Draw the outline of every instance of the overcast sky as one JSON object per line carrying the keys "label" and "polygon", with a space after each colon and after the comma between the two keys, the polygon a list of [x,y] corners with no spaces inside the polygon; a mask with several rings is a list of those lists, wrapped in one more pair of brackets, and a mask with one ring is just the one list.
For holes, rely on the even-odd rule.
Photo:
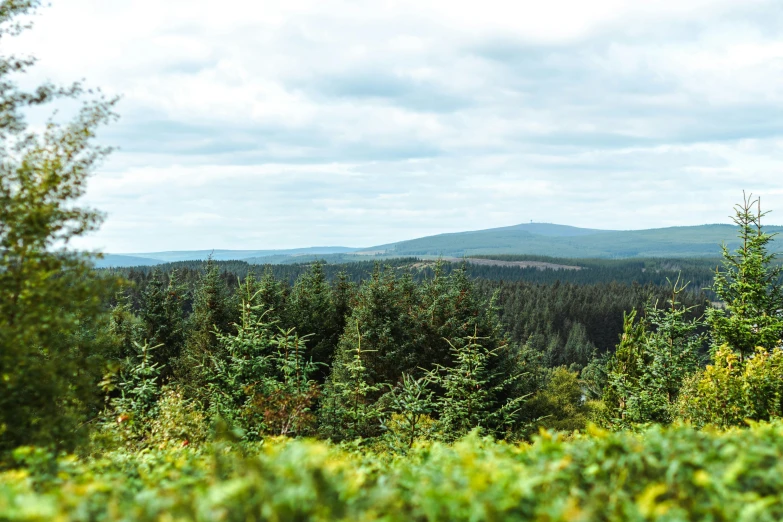
{"label": "overcast sky", "polygon": [[252,249],[327,245],[368,246],[438,233],[480,229],[536,221],[597,228],[628,229],[724,222],[744,189],[761,194],[774,224],[783,222],[783,7],[781,0],[662,0],[430,1],[56,0],[36,18],[36,26],[13,45],[40,58],[35,77],[65,82],[80,78],[111,93],[122,94],[121,120],[103,133],[104,140],[120,148],[90,181],[88,202],[109,213],[103,228],[82,245],[117,252],[223,248]]}

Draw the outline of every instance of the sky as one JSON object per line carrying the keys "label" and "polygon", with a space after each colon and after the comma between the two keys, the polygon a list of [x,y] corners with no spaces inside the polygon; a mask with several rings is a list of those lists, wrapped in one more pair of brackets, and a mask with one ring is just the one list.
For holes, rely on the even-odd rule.
{"label": "sky", "polygon": [[101,133],[101,140],[119,148],[92,176],[85,202],[108,214],[101,230],[80,242],[80,246],[117,253],[194,249],[263,249],[334,245],[364,247],[446,232],[482,229],[535,221],[604,229],[634,229],[727,222],[744,189],[760,195],[773,223],[783,223],[783,3],[778,0],[559,0],[510,2],[307,0],[55,0],[35,18],[35,27],[14,41],[9,49],[37,56],[40,60],[29,81],[48,79],[64,83],[79,79],[123,98],[117,108],[122,118]]}

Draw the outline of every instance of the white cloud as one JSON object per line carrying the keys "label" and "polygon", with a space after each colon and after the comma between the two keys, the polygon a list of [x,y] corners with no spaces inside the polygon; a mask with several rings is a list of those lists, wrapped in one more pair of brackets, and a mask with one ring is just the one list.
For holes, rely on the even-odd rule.
{"label": "white cloud", "polygon": [[592,227],[635,228],[724,221],[743,188],[763,194],[768,208],[783,211],[779,177],[783,160],[783,37],[777,29],[783,17],[773,0],[594,0],[448,2],[419,0],[368,2],[340,1],[89,0],[55,0],[36,20],[36,28],[13,43],[13,50],[29,51],[41,58],[33,79],[51,78],[63,82],[82,77],[112,93],[123,93],[122,120],[105,134],[105,140],[122,147],[91,182],[87,201],[110,214],[104,228],[84,244],[118,252],[220,248],[279,248],[329,244],[367,246],[434,233],[508,225],[532,219]]}

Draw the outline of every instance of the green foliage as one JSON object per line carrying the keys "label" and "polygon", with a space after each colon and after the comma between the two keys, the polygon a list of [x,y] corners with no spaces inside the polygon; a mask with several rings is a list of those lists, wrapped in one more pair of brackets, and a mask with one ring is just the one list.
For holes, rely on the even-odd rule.
{"label": "green foliage", "polygon": [[739,353],[741,359],[754,353],[758,346],[770,350],[780,345],[783,334],[783,287],[780,282],[782,266],[773,264],[777,256],[769,251],[774,236],[763,231],[761,221],[766,214],[761,212],[760,200],[747,196],[741,205],[736,205],[733,219],[739,228],[740,245],[734,254],[730,253],[727,246],[723,245],[723,270],[716,270],[713,289],[725,306],[708,310],[707,319],[711,328],[715,347],[726,344]]}
{"label": "green foliage", "polygon": [[[321,365],[319,369],[323,380],[328,374],[328,367],[332,360],[338,343],[345,326],[344,314],[341,318],[338,313],[346,314],[347,310],[343,296],[333,296],[333,292],[326,279],[322,263],[314,263],[307,272],[296,281],[287,304],[287,315],[297,331],[308,334],[308,358]],[[340,297],[342,310],[338,312],[334,297]],[[339,291],[344,291],[345,287],[338,282]]]}
{"label": "green foliage", "polygon": [[546,355],[547,366],[554,367],[564,366],[569,367],[576,371],[580,370],[588,364],[594,357],[597,349],[589,339],[586,329],[580,322],[576,322],[571,325],[565,344],[557,333],[551,337],[547,346]]}
{"label": "green foliage", "polygon": [[184,316],[182,305],[185,297],[184,287],[177,282],[177,275],[174,271],[168,279],[168,284],[164,285],[160,271],[155,271],[151,280],[142,294],[140,317],[144,325],[144,339],[149,343],[160,346],[154,353],[154,360],[160,365],[162,378],[167,379],[172,373],[174,363],[181,353],[186,334]]}
{"label": "green foliage", "polygon": [[590,413],[590,409],[583,399],[582,387],[577,374],[563,367],[551,370],[546,386],[532,397],[525,405],[525,409],[534,420],[531,424],[531,428],[542,428],[566,432],[581,431],[586,427]]}
{"label": "green foliage", "polygon": [[357,320],[353,325],[356,331],[356,344],[350,359],[346,361],[347,353],[343,350],[340,366],[336,366],[324,388],[324,397],[321,408],[321,431],[324,436],[337,441],[361,437],[369,437],[378,435],[382,411],[377,402],[382,390],[389,385],[371,380],[365,361],[369,351],[362,349],[363,337],[360,324]]}
{"label": "green foliage", "polygon": [[160,365],[154,362],[153,353],[160,345],[151,347],[146,343],[142,345],[134,343],[136,353],[126,364],[124,368],[115,368],[107,374],[101,384],[106,393],[116,392],[120,395],[110,400],[106,429],[116,429],[122,440],[142,441],[146,438],[150,421],[157,416],[158,408],[158,401],[161,391],[158,382],[160,371]]}
{"label": "green foliage", "polygon": [[438,401],[439,427],[442,436],[447,440],[454,440],[477,428],[489,434],[503,434],[515,424],[519,408],[526,396],[522,395],[508,397],[506,393],[522,375],[521,373],[507,373],[492,365],[490,360],[510,348],[506,345],[490,348],[481,343],[487,339],[474,334],[450,343],[454,364],[446,367],[439,366],[429,374],[428,379],[443,388],[444,392]]}
{"label": "green foliage", "polygon": [[143,338],[144,325],[134,312],[129,298],[118,291],[117,302],[111,310],[108,328],[108,332],[112,340],[112,349],[108,355],[115,360],[124,360],[137,352],[134,343]]}
{"label": "green foliage", "polygon": [[178,379],[184,386],[189,396],[197,398],[201,397],[211,374],[213,362],[225,354],[219,353],[218,334],[228,332],[233,316],[227,286],[221,275],[218,267],[210,258],[205,265],[194,294],[193,312],[188,319],[188,334],[180,357],[174,369]]}
{"label": "green foliage", "polygon": [[341,338],[334,361],[331,380],[336,383],[352,381],[356,376],[350,376],[348,366],[352,364],[361,345],[363,371],[368,385],[377,391],[371,395],[373,400],[377,400],[384,385],[394,382],[400,373],[413,371],[421,364],[421,346],[419,342],[420,331],[416,316],[420,302],[417,288],[410,278],[397,279],[392,270],[377,265],[372,277],[359,290],[351,315]]}
{"label": "green foliage", "polygon": [[674,421],[672,410],[683,382],[699,368],[698,355],[704,341],[698,332],[700,321],[687,319],[689,310],[678,303],[678,296],[686,287],[675,280],[672,286],[672,294],[666,308],[661,309],[651,305],[646,308],[646,317],[635,323],[635,312],[625,316],[625,330],[617,349],[607,366],[607,385],[604,391],[603,399],[605,404],[616,409],[618,422],[620,426],[632,423],[658,422],[665,424]]}
{"label": "green foliage", "polygon": [[[96,129],[113,119],[113,100],[82,98],[83,90],[78,84],[65,89],[46,83],[31,92],[24,91],[15,81],[35,63],[35,59],[1,55],[0,60],[0,457],[20,443],[72,448],[78,439],[85,416],[95,408],[95,383],[100,374],[101,337],[84,333],[85,325],[103,324],[103,300],[111,295],[112,282],[95,277],[88,255],[67,249],[71,240],[97,228],[101,216],[94,211],[77,205],[84,193],[86,180],[108,151],[95,144]],[[63,97],[83,99],[85,103],[72,120],[60,124],[52,119],[38,132],[26,125],[25,110]],[[26,26],[18,22],[20,16],[33,13],[39,5],[38,1],[3,0],[0,4],[0,40],[19,34]]]}
{"label": "green foliage", "polygon": [[207,384],[204,399],[213,420],[221,419],[242,430],[247,438],[254,440],[266,434],[287,435],[294,436],[312,431],[314,420],[311,408],[318,394],[317,385],[311,378],[316,366],[306,358],[305,341],[292,330],[274,332],[276,325],[268,320],[270,313],[265,304],[257,304],[262,291],[251,274],[241,288],[241,322],[235,325],[236,334],[217,333],[218,348],[207,362]]}
{"label": "green foliage", "polygon": [[[554,344],[558,353],[564,353],[564,344],[573,334],[576,340],[580,329],[576,324],[583,325],[588,342],[596,347],[596,355],[614,351],[618,337],[624,332],[623,315],[634,310],[641,315],[650,302],[666,302],[670,297],[669,283],[664,277],[665,286],[642,286],[634,284],[606,283],[587,286],[563,283],[540,285],[521,282],[506,282],[478,281],[476,285],[482,294],[488,296],[497,293],[497,302],[500,319],[511,341],[528,344],[533,336],[544,340],[532,339],[537,350],[550,352],[550,345]],[[686,290],[677,298],[688,311],[688,319],[694,319],[703,315],[707,298],[702,294]],[[573,369],[577,369],[585,357],[575,350],[575,356],[553,358],[552,364],[570,365],[577,363]],[[582,354],[590,350],[588,345],[582,344]]]}
{"label": "green foliage", "polygon": [[157,405],[156,415],[148,423],[146,446],[163,447],[171,446],[176,447],[204,444],[210,438],[210,429],[205,415],[198,405],[191,400],[186,399],[181,389],[176,387],[166,386],[162,389]]}
{"label": "green foliage", "polygon": [[783,417],[783,351],[779,350],[768,351],[759,347],[755,354],[742,360],[740,356],[728,347],[721,347],[713,354],[713,363],[687,381],[682,388],[677,406],[677,410],[680,417],[700,427],[711,425],[719,427],[743,426],[747,420],[759,421]]}
{"label": "green foliage", "polygon": [[269,321],[285,326],[289,324],[289,319],[287,311],[287,302],[289,297],[287,285],[275,277],[271,270],[264,270],[263,274],[259,281],[258,294],[255,301],[266,310],[269,315]]}
{"label": "green foliage", "polygon": [[415,379],[408,374],[403,374],[399,383],[382,399],[388,404],[385,417],[382,422],[382,427],[385,431],[384,437],[391,449],[398,452],[407,452],[417,440],[433,436],[434,424],[430,416],[435,409],[434,392],[428,388],[426,378]]}
{"label": "green foliage", "polygon": [[774,264],[775,256],[768,251],[773,237],[762,229],[760,200],[748,196],[736,207],[734,220],[739,228],[740,247],[732,255],[724,244],[724,269],[715,271],[714,291],[723,302],[723,307],[708,309],[707,321],[711,329],[713,344],[712,364],[686,382],[677,405],[678,415],[698,426],[713,425],[722,427],[743,425],[746,420],[766,420],[778,417],[783,413],[783,370],[780,346],[783,333],[783,290],[780,283],[781,267]]}
{"label": "green foliage", "polygon": [[415,445],[406,458],[389,459],[377,454],[351,452],[331,445],[301,440],[270,440],[262,444],[234,446],[224,442],[200,449],[167,447],[134,454],[122,449],[95,459],[55,458],[50,454],[27,447],[16,452],[22,469],[0,473],[0,512],[6,520],[44,521],[57,520],[87,521],[226,520],[450,520],[623,521],[726,520],[779,521],[783,516],[783,433],[783,425],[778,422],[719,433],[695,431],[688,427],[646,429],[642,434],[593,432],[566,442],[546,432],[531,445],[515,446],[470,436],[452,445],[438,443]]}
{"label": "green foliage", "polygon": [[271,340],[276,350],[272,358],[276,379],[266,379],[262,393],[256,393],[254,403],[261,406],[264,410],[265,425],[267,433],[284,436],[308,435],[315,432],[315,417],[313,413],[313,406],[320,393],[318,384],[311,378],[318,366],[310,359],[306,359],[307,350],[305,345],[306,339],[298,336],[293,329],[281,331]]}

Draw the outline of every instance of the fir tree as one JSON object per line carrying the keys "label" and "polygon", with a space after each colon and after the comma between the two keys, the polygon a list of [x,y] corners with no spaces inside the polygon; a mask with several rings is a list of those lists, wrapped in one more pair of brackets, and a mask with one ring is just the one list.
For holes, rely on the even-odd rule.
{"label": "fir tree", "polygon": [[375,436],[379,434],[381,410],[377,401],[382,390],[388,387],[387,383],[378,382],[372,379],[365,363],[365,358],[372,353],[362,348],[363,337],[359,322],[354,320],[349,326],[355,327],[357,343],[350,350],[350,359],[345,351],[341,366],[334,368],[331,375],[324,388],[324,394],[320,414],[322,435],[333,440],[341,440]]}
{"label": "fir tree", "polygon": [[186,323],[189,333],[175,369],[179,381],[184,385],[187,392],[195,397],[202,393],[208,378],[212,371],[214,362],[225,355],[218,341],[217,335],[229,331],[232,315],[227,285],[221,277],[218,265],[210,258],[206,264],[195,291],[193,312]]}
{"label": "fir tree", "polygon": [[447,367],[440,366],[428,374],[429,380],[441,386],[445,391],[438,401],[438,407],[440,430],[445,439],[453,440],[465,435],[476,427],[490,434],[502,435],[516,423],[518,410],[527,396],[523,395],[507,397],[505,391],[522,377],[521,373],[506,373],[492,367],[490,362],[509,346],[503,345],[491,350],[480,343],[483,339],[474,334],[450,344],[454,364]]}
{"label": "fir tree", "polygon": [[710,308],[707,313],[707,322],[711,328],[714,348],[726,344],[738,353],[742,361],[759,347],[770,350],[780,344],[783,333],[783,290],[780,279],[782,266],[775,263],[776,255],[769,252],[769,245],[774,236],[763,231],[761,220],[768,213],[761,211],[760,198],[753,199],[751,195],[744,198],[743,203],[735,207],[735,216],[732,218],[739,228],[740,247],[732,254],[723,244],[723,270],[716,269],[713,289],[724,305],[720,308]]}
{"label": "fir tree", "polygon": [[171,375],[174,361],[179,357],[185,338],[185,328],[182,304],[185,292],[184,288],[177,283],[177,274],[174,270],[169,276],[168,284],[164,284],[162,273],[157,268],[153,273],[151,281],[147,285],[142,295],[140,315],[145,327],[144,337],[148,342],[160,346],[154,353],[154,359],[161,367],[161,378],[166,379]]}
{"label": "fir tree", "polygon": [[701,325],[700,320],[688,319],[689,309],[681,305],[678,298],[687,285],[680,285],[679,280],[672,283],[672,295],[664,309],[650,304],[646,310],[646,318],[634,324],[635,313],[626,317],[626,330],[616,352],[610,361],[607,374],[608,383],[604,397],[605,403],[616,409],[619,425],[649,422],[668,423],[673,420],[673,409],[677,401],[680,389],[684,381],[699,370],[699,352],[703,344],[703,336],[697,332]]}
{"label": "fir tree", "polygon": [[428,388],[427,376],[417,379],[408,374],[402,374],[401,379],[381,401],[389,404],[385,409],[382,425],[384,436],[392,450],[405,452],[410,449],[418,439],[432,435],[432,421],[429,417],[436,407],[433,391]]}
{"label": "fir tree", "polygon": [[326,280],[322,263],[316,261],[304,275],[297,279],[288,302],[288,316],[298,332],[308,335],[308,345],[307,356],[322,367],[322,379],[328,375],[328,365],[332,360],[344,324],[337,320],[337,314],[332,291]]}

